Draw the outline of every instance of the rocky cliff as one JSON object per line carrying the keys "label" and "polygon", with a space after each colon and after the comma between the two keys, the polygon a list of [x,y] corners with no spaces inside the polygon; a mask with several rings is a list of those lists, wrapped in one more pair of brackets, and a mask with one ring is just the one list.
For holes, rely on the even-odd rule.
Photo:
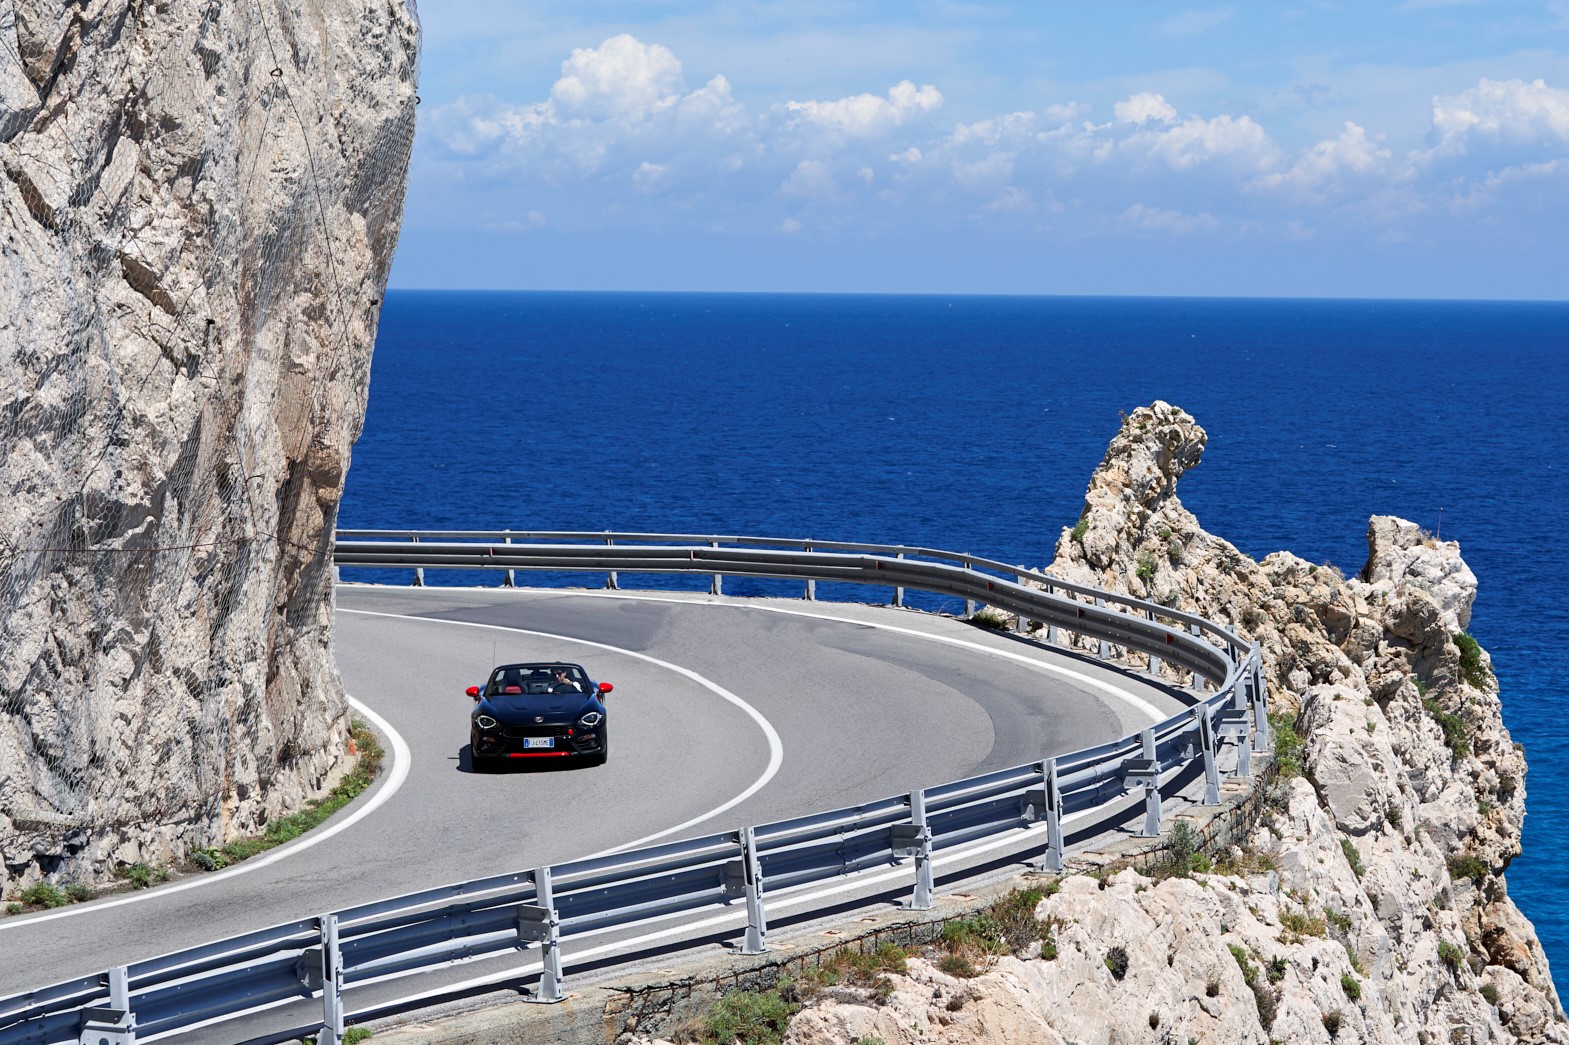
{"label": "rocky cliff", "polygon": [[38,878],[91,880],[126,862],[160,863],[251,829],[323,787],[333,775],[346,741],[345,706],[330,653],[331,533],[351,448],[362,422],[371,348],[399,223],[414,122],[418,27],[411,0],[261,0],[243,4],[193,0],[0,0],[0,652],[0,884],[7,892]]}
{"label": "rocky cliff", "polygon": [[[1219,872],[1154,880],[1128,870],[1107,879],[1072,874],[1036,910],[1055,930],[1056,958],[1002,957],[977,979],[959,980],[916,958],[881,1005],[841,1001],[811,1006],[794,1019],[787,1040],[797,1045],[879,1038],[889,1043],[938,1042],[1569,1042],[1569,1030],[1534,931],[1508,896],[1504,872],[1520,848],[1526,762],[1502,724],[1497,685],[1486,654],[1464,633],[1477,584],[1454,542],[1442,543],[1401,519],[1373,517],[1367,564],[1355,579],[1281,551],[1257,563],[1203,529],[1176,496],[1177,480],[1202,457],[1206,433],[1182,410],[1159,401],[1128,416],[1091,481],[1080,523],[1063,531],[1050,572],[1226,621],[1263,645],[1287,755],[1263,821],[1248,844],[1224,855]],[[1107,956],[1122,947],[1121,975]]]}

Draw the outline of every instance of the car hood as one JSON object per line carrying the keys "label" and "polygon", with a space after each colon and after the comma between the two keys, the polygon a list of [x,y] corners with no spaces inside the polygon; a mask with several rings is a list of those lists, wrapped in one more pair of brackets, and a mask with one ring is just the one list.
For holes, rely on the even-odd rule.
{"label": "car hood", "polygon": [[478,710],[488,713],[501,722],[509,724],[531,723],[536,716],[554,722],[575,720],[590,711],[603,711],[596,700],[582,693],[574,692],[559,694],[498,695],[485,697],[478,706]]}

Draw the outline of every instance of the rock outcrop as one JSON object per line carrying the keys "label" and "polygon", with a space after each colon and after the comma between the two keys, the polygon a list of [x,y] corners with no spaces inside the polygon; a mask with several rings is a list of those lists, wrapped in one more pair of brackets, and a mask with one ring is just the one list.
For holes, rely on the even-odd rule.
{"label": "rock outcrop", "polygon": [[331,655],[331,534],[351,447],[362,423],[371,348],[399,225],[414,121],[418,26],[411,2],[260,0],[256,3],[0,0],[0,537],[0,884],[8,892],[39,878],[92,881],[124,862],[162,863],[256,827],[329,783],[346,744],[346,709]]}
{"label": "rock outcrop", "polygon": [[[1441,543],[1403,520],[1376,516],[1369,527],[1369,563],[1355,580],[1281,551],[1257,563],[1203,529],[1176,497],[1177,479],[1201,460],[1206,434],[1187,413],[1159,401],[1128,416],[1091,482],[1079,524],[1063,531],[1050,572],[1225,621],[1264,646],[1273,705],[1303,741],[1283,772],[1261,826],[1216,872],[1156,881],[1127,870],[1105,882],[1073,874],[1036,911],[1055,927],[1056,959],[1003,958],[976,980],[956,980],[917,959],[882,1004],[836,1002],[811,1006],[794,1019],[787,1041],[800,1045],[879,1038],[891,1045],[919,1042],[1569,1042],[1569,1029],[1535,933],[1508,896],[1504,872],[1520,848],[1526,760],[1503,726],[1495,681],[1485,654],[1464,633],[1477,584],[1454,543]],[[1106,959],[1113,945],[1127,953],[1125,978],[1114,975]]]}

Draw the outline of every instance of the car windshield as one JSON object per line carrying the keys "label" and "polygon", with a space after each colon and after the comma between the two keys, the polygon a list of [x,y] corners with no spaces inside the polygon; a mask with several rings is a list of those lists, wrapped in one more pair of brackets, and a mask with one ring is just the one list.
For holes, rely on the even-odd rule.
{"label": "car windshield", "polygon": [[582,669],[575,664],[536,664],[509,665],[495,669],[486,689],[486,696],[588,692],[588,680]]}

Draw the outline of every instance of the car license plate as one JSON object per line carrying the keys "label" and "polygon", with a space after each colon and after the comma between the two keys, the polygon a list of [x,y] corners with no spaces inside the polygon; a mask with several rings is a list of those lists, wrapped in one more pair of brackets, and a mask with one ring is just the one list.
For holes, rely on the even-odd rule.
{"label": "car license plate", "polygon": [[554,738],[548,737],[542,738],[525,738],[523,746],[527,749],[546,749],[553,748],[554,744]]}

